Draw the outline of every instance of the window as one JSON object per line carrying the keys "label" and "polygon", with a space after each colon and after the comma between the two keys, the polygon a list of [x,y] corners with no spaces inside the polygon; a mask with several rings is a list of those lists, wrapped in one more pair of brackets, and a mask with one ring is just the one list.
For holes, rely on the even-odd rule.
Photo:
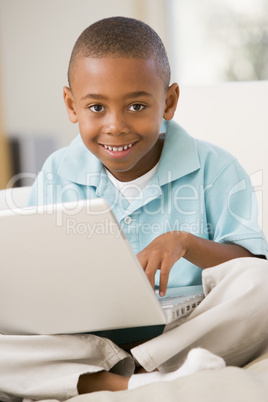
{"label": "window", "polygon": [[169,34],[171,39],[171,62],[173,66],[175,80],[185,84],[211,84],[224,81],[268,80],[268,0],[170,0],[170,15],[171,21]]}

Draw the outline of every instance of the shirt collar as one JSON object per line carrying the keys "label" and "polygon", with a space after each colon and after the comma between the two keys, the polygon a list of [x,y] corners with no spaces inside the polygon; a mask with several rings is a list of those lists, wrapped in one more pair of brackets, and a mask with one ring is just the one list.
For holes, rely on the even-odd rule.
{"label": "shirt collar", "polygon": [[[200,168],[200,163],[195,139],[188,134],[183,128],[173,121],[164,121],[161,127],[161,132],[165,131],[165,140],[156,175],[160,186],[172,181],[180,178]],[[66,150],[58,171],[60,176],[70,181],[83,185],[88,185],[98,187],[105,184],[108,179],[103,166],[99,159],[87,149],[79,134],[72,142]]]}

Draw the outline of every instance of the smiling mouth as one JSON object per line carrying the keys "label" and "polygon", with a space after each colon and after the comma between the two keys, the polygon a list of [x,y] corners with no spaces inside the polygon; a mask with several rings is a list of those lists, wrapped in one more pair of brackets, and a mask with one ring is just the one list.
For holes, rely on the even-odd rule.
{"label": "smiling mouth", "polygon": [[109,150],[110,151],[115,152],[119,152],[124,151],[130,148],[134,145],[134,143],[130,143],[130,144],[117,147],[108,145],[103,145],[104,148]]}

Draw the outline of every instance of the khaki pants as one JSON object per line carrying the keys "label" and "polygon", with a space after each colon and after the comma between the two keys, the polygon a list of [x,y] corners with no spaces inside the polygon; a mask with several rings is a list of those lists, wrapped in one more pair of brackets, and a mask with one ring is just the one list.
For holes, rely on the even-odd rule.
{"label": "khaki pants", "polygon": [[[203,285],[206,297],[185,322],[178,327],[131,350],[131,352],[143,367],[150,371],[156,368],[163,372],[173,370],[181,365],[189,350],[198,346],[205,348],[223,357],[228,365],[241,366],[268,351],[268,261],[254,258],[240,258],[203,271]],[[12,396],[25,397],[36,399],[53,399],[64,400],[77,395],[77,380],[82,373],[91,373],[103,370],[112,371],[119,374],[130,376],[134,370],[134,358],[108,340],[91,335],[35,336],[1,336],[0,337],[0,401],[11,400]]]}

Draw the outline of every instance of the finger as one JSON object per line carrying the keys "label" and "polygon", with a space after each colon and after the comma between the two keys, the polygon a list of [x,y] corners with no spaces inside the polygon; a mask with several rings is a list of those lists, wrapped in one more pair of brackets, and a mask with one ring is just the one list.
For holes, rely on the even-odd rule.
{"label": "finger", "polygon": [[161,267],[160,276],[159,290],[159,294],[161,297],[165,296],[165,295],[167,291],[168,280],[171,267],[163,267],[163,266]]}
{"label": "finger", "polygon": [[139,262],[143,269],[153,289],[154,289],[155,282],[154,278],[155,274],[150,266],[150,261],[148,257],[147,253],[141,252],[137,254],[137,259],[138,257]]}
{"label": "finger", "polygon": [[147,258],[146,254],[141,251],[141,252],[136,255],[140,264],[145,271],[145,269],[146,267],[148,262],[148,258]]}
{"label": "finger", "polygon": [[162,297],[166,294],[169,276],[171,269],[174,263],[173,261],[166,261],[162,263],[160,273],[159,293],[159,295]]}
{"label": "finger", "polygon": [[157,269],[156,267],[149,262],[146,267],[145,269],[145,273],[153,289],[155,289],[155,276]]}

